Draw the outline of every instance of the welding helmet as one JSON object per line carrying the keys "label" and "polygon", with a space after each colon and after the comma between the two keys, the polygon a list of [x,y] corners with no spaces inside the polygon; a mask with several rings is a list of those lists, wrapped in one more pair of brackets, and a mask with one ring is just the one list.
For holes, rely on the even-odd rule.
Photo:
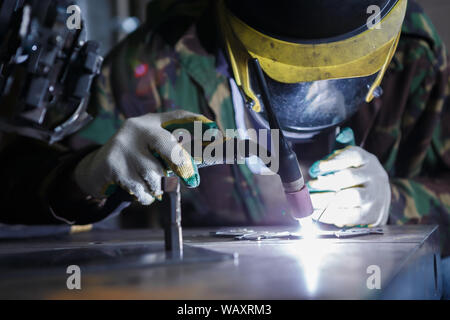
{"label": "welding helmet", "polygon": [[297,1],[285,0],[270,1],[260,0],[221,0],[218,6],[219,19],[226,50],[235,80],[243,95],[254,119],[264,126],[268,126],[260,93],[252,66],[249,62],[253,59],[258,59],[269,89],[272,105],[286,137],[295,137],[318,132],[338,125],[351,117],[364,102],[369,102],[382,93],[380,85],[386,70],[396,50],[407,5],[407,0],[301,0]]}

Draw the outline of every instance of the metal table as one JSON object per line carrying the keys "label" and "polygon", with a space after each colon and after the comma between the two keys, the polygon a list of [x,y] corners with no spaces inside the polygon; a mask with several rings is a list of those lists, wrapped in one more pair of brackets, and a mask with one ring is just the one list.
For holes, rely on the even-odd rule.
{"label": "metal table", "polygon": [[[184,230],[185,252],[201,252],[205,249],[220,253],[200,262],[190,261],[169,263],[165,265],[154,263],[161,254],[151,254],[147,251],[164,251],[163,230],[95,231],[63,237],[34,240],[0,241],[0,298],[94,299],[417,299],[439,299],[442,291],[438,232],[436,226],[390,226],[385,228],[385,235],[368,235],[356,238],[341,239],[239,241],[210,237],[210,229]],[[81,290],[69,290],[66,285],[68,264],[79,264],[81,271]],[[381,288],[368,289],[368,278],[372,276],[373,269],[379,268]],[[263,230],[278,231],[287,229],[272,227]],[[56,265],[49,261],[53,255],[58,257]],[[124,252],[132,253],[123,259]]]}

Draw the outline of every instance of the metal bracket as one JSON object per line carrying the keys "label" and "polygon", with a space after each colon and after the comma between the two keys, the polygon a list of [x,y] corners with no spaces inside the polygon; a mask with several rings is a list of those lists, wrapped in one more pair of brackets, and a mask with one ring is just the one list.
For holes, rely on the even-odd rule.
{"label": "metal bracket", "polygon": [[174,176],[175,177],[164,177],[162,183],[163,181],[163,191],[169,195],[170,199],[170,212],[167,219],[164,227],[165,241],[165,247],[166,251],[172,255],[172,258],[183,258],[183,243],[181,221],[181,201],[180,182],[178,177]]}

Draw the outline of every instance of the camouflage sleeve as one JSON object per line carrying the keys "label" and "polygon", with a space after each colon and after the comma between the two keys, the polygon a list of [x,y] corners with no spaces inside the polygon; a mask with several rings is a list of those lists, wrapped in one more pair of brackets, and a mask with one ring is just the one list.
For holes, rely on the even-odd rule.
{"label": "camouflage sleeve", "polygon": [[[401,224],[439,224],[443,238],[444,254],[450,253],[450,116],[450,86],[449,77],[450,73],[446,49],[436,32],[430,20],[420,9],[410,14],[409,20],[405,24],[403,31],[405,40],[399,50],[399,60],[410,68],[414,68],[414,76],[411,81],[405,109],[402,119],[401,128],[402,138],[397,147],[395,168],[391,178],[392,199],[390,217],[390,223]],[[415,37],[418,33],[422,37]]]}
{"label": "camouflage sleeve", "polygon": [[393,179],[391,184],[392,196],[389,223],[401,225],[406,224],[434,224],[439,225],[441,238],[442,256],[448,256],[450,252],[450,174],[447,173],[438,178]]}
{"label": "camouflage sleeve", "polygon": [[72,138],[73,144],[83,143],[84,144],[96,144],[103,145],[120,127],[124,119],[124,117],[117,107],[116,97],[114,93],[112,82],[112,75],[113,65],[117,64],[117,59],[120,49],[116,48],[111,53],[104,62],[101,73],[94,83],[91,93],[90,101],[88,109],[89,113],[94,117],[93,121],[80,131]]}
{"label": "camouflage sleeve", "polygon": [[[441,90],[442,98],[436,99],[432,99],[420,101],[424,108],[435,111],[439,116],[439,120],[434,129],[431,136],[431,140],[426,151],[425,160],[422,165],[422,169],[417,177],[409,178],[391,178],[392,199],[390,217],[390,223],[399,224],[439,224],[442,238],[443,248],[443,254],[446,255],[450,254],[450,125],[450,99],[448,95],[449,86],[448,73],[444,72],[439,77],[446,77],[446,85],[442,92]],[[426,86],[421,89],[425,92],[433,90],[437,90],[436,87]]]}
{"label": "camouflage sleeve", "polygon": [[151,112],[158,112],[161,105],[160,95],[159,91],[162,73],[157,67],[155,59],[165,48],[156,35],[152,41],[148,40],[150,33],[142,27],[130,35],[110,52],[103,65],[101,74],[95,83],[92,91],[89,109],[89,113],[94,116],[94,120],[86,127],[77,134],[77,138],[89,144],[104,144],[118,130],[125,119],[142,115]]}

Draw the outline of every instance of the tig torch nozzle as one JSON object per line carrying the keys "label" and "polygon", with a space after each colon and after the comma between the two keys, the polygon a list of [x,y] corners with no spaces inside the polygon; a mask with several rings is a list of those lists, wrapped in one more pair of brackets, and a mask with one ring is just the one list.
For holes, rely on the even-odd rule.
{"label": "tig torch nozzle", "polygon": [[285,192],[286,196],[291,212],[292,216],[296,219],[301,219],[309,216],[313,213],[313,209],[311,200],[308,188],[305,186],[298,191],[290,192]]}

